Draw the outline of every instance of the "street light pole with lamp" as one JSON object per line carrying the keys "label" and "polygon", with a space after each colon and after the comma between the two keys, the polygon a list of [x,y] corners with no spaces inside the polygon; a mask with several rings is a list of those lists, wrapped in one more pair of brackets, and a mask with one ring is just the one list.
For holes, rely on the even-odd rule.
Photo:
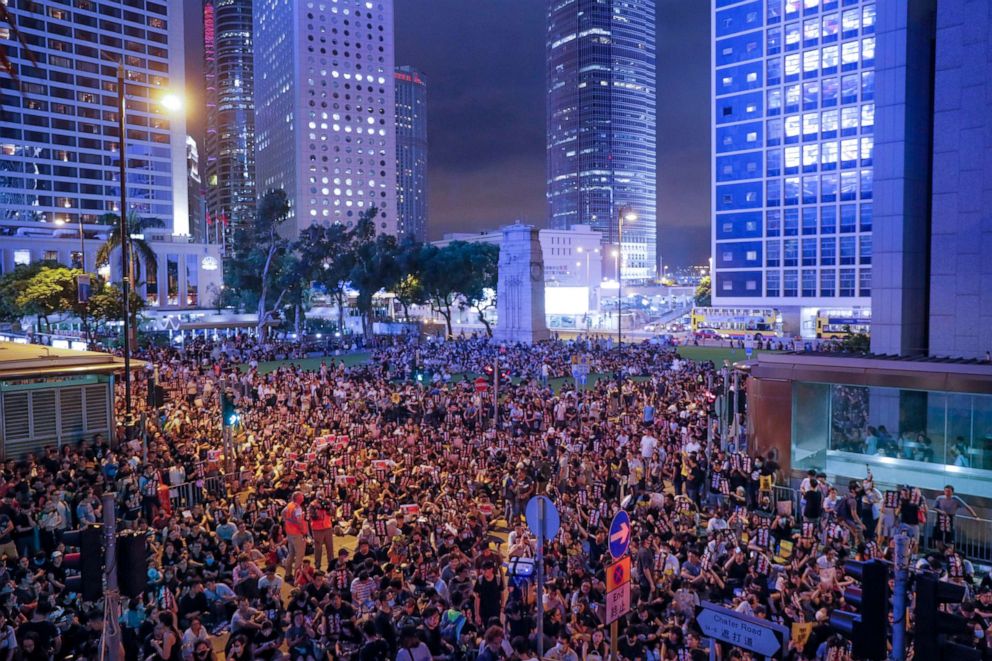
{"label": "street light pole with lamp", "polygon": [[622,278],[623,256],[623,225],[624,221],[635,221],[638,217],[630,205],[621,205],[618,210],[618,235],[617,250],[614,255],[617,259],[618,302],[617,300],[618,322],[618,345],[622,347]]}
{"label": "street light pole with lamp", "polygon": [[[130,267],[130,237],[127,214],[127,166],[126,101],[126,87],[124,63],[123,59],[118,63],[117,76],[119,183],[120,181],[119,224],[121,255],[123,309],[123,348],[125,395],[125,428],[129,436],[132,424],[132,399],[130,369],[131,335],[130,292],[132,275]],[[165,94],[159,101],[166,110],[177,112],[182,106],[181,100],[176,94]]]}

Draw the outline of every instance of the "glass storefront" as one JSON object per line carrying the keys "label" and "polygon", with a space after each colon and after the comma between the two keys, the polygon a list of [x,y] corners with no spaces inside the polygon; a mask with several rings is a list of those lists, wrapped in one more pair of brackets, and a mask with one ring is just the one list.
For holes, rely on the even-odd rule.
{"label": "glass storefront", "polygon": [[835,476],[862,477],[869,469],[878,481],[890,484],[909,484],[937,491],[950,482],[962,494],[987,495],[992,487],[992,395],[916,390],[872,386],[795,382],[792,391],[792,468],[803,470],[814,468]]}

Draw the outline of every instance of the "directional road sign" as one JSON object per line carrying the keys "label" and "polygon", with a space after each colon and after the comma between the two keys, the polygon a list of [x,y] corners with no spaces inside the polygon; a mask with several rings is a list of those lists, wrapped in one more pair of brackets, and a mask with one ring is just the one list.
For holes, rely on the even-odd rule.
{"label": "directional road sign", "polygon": [[745,615],[729,609],[707,602],[701,602],[696,612],[696,620],[704,635],[742,648],[763,656],[781,658],[788,648],[790,633],[788,628],[765,620]]}
{"label": "directional road sign", "polygon": [[626,553],[629,546],[631,534],[631,525],[629,516],[626,511],[621,509],[614,517],[611,524],[608,537],[609,545],[609,551],[614,559],[618,559]]}
{"label": "directional road sign", "polygon": [[[535,536],[545,539],[553,539],[557,534],[561,525],[560,516],[553,502],[547,496],[534,496],[528,502],[525,509],[525,514],[528,527]],[[544,505],[543,510],[543,521],[540,520],[542,514],[540,510],[542,500]]]}

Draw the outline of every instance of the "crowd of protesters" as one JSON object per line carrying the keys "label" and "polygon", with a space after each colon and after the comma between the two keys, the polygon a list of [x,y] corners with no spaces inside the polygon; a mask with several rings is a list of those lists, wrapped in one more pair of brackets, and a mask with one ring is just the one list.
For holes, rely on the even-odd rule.
{"label": "crowd of protesters", "polygon": [[[894,532],[904,530],[917,541],[928,504],[916,488],[883,494],[869,480],[836,486],[813,470],[803,482],[801,502],[777,501],[772,485],[783,480],[774,456],[752,456],[722,434],[714,403],[727,377],[726,368],[681,359],[669,348],[646,344],[616,346],[597,340],[500,347],[479,338],[419,343],[411,337],[374,346],[368,361],[350,366],[331,354],[309,372],[289,363],[263,374],[258,361],[294,353],[292,345],[260,345],[245,337],[141,352],[150,367],[135,379],[133,400],[144,421],[138,434],[96,438],[5,464],[0,484],[0,574],[0,659],[96,659],[107,622],[100,603],[86,603],[65,588],[63,532],[101,519],[100,494],[115,491],[120,525],[148,534],[148,586],[143,596],[124,600],[120,623],[127,659],[457,660],[535,660],[539,646],[550,660],[576,661],[608,658],[604,568],[609,562],[607,526],[620,507],[632,511],[632,610],[619,624],[619,657],[644,661],[709,658],[750,659],[750,651],[704,638],[696,622],[696,607],[704,600],[799,630],[785,654],[792,659],[848,659],[848,642],[827,625],[832,610],[844,608],[845,558],[891,558]],[[968,597],[955,608],[968,617],[983,650],[992,636],[992,591],[953,545],[953,518],[964,505],[949,491],[933,505],[950,523],[942,528],[941,552],[920,556],[920,562],[968,588]],[[535,541],[521,515],[536,493],[549,496],[561,514],[562,530],[544,545],[545,590],[511,569],[535,554]],[[485,374],[499,360],[499,404],[464,374]],[[568,376],[575,361],[602,375],[579,388]],[[238,413],[226,436],[221,424],[222,392]],[[162,403],[144,396],[153,378],[166,393]],[[543,599],[543,639],[537,640],[536,599]]]}

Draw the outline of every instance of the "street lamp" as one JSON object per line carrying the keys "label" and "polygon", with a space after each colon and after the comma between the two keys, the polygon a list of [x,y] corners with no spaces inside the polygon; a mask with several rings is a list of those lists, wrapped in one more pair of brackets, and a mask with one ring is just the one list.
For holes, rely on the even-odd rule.
{"label": "street lamp", "polygon": [[174,93],[166,93],[160,100],[161,105],[167,110],[171,112],[179,112],[183,107],[183,98]]}
{"label": "street lamp", "polygon": [[622,249],[623,225],[624,221],[632,222],[637,220],[638,216],[630,205],[621,205],[618,210],[618,235],[617,250],[615,254],[617,261],[618,299],[617,303],[618,317],[618,345],[622,347],[622,276],[623,256]]}
{"label": "street lamp", "polygon": [[118,129],[119,190],[120,194],[119,211],[119,231],[121,250],[121,256],[123,308],[123,349],[125,392],[125,432],[129,437],[132,411],[132,400],[130,370],[130,308],[129,233],[127,225],[127,181],[126,148],[126,108],[124,64],[122,59],[118,66],[117,73]]}
{"label": "street lamp", "polygon": [[[118,139],[118,147],[120,198],[118,213],[121,255],[123,309],[123,349],[125,392],[125,426],[129,435],[132,422],[132,401],[130,367],[131,336],[130,307],[131,272],[130,267],[130,238],[127,215],[127,181],[126,86],[124,62],[122,57],[117,69]],[[174,93],[166,92],[159,97],[159,102],[164,109],[171,112],[179,111],[183,106],[181,98]]]}
{"label": "street lamp", "polygon": [[[594,252],[598,254],[600,250],[586,251],[581,245],[576,249],[579,254],[585,254],[585,276],[586,284],[588,285],[590,277],[590,258],[592,253]],[[577,263],[577,267],[581,264]]]}

